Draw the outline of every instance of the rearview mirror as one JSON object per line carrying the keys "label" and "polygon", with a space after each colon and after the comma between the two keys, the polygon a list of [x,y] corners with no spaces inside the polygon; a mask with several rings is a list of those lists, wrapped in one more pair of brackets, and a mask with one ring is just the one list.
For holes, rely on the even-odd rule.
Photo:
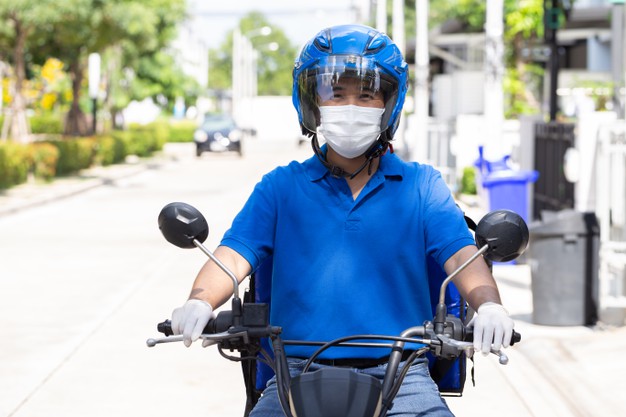
{"label": "rearview mirror", "polygon": [[529,230],[524,220],[515,212],[508,210],[496,210],[485,215],[478,224],[476,229],[475,238],[478,248],[488,245],[488,249],[484,256],[491,261],[500,262],[508,262],[520,256],[527,248],[529,241]]}
{"label": "rearview mirror", "polygon": [[158,225],[161,232],[167,241],[181,248],[195,248],[194,240],[202,243],[207,239],[209,232],[208,224],[206,220],[199,210],[188,204],[180,202],[172,202],[163,207],[158,217]]}

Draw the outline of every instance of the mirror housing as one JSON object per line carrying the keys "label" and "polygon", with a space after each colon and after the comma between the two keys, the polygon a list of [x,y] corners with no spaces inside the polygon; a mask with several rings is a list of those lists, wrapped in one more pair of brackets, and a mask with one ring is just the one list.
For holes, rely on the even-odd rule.
{"label": "mirror housing", "polygon": [[207,239],[209,232],[208,224],[206,220],[199,210],[186,203],[180,202],[173,202],[164,206],[158,216],[158,225],[161,232],[167,241],[181,248],[195,248],[194,239],[201,243]]}
{"label": "mirror housing", "polygon": [[475,238],[478,248],[488,245],[488,249],[484,256],[491,261],[500,262],[508,262],[520,256],[527,248],[529,241],[529,230],[524,220],[516,213],[510,210],[496,210],[485,215],[478,224],[476,229]]}

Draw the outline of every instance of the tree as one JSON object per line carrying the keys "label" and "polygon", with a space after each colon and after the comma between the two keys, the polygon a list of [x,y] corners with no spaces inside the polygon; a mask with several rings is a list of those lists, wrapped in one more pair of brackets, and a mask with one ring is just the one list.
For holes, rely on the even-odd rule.
{"label": "tree", "polygon": [[[177,34],[177,26],[186,16],[185,0],[146,0],[140,2],[151,9],[152,17],[147,26],[129,18],[125,24],[128,36],[107,47],[103,55],[103,81],[106,91],[106,98],[104,106],[111,115],[113,120],[117,120],[116,115],[133,100],[141,101],[150,96],[163,105],[171,106],[177,96],[182,96],[192,100],[198,95],[198,83],[190,77],[185,75],[172,55],[167,52],[167,47]],[[137,37],[149,37],[149,43]]]}
{"label": "tree", "polygon": [[542,66],[532,62],[527,61],[522,52],[526,48],[534,41],[539,44],[539,39],[543,39],[543,0],[527,0],[518,2],[505,1],[505,40],[508,47],[505,52],[505,61],[507,68],[507,74],[505,78],[505,90],[508,95],[508,106],[507,115],[516,116],[521,114],[536,113],[541,107],[540,100],[537,99],[544,71]]}
{"label": "tree", "polygon": [[[523,114],[539,112],[540,104],[536,96],[539,92],[544,69],[539,65],[525,60],[522,50],[534,42],[539,43],[543,35],[543,0],[504,0],[504,8],[505,28],[504,32],[505,46],[505,61],[506,73],[504,79],[504,90],[507,97],[507,103],[505,111],[508,117],[514,117]],[[483,32],[486,15],[486,2],[482,0],[439,0],[431,3],[430,14],[430,21],[433,26],[453,19],[459,23],[463,32]],[[415,2],[410,0],[407,3]]]}
{"label": "tree", "polygon": [[0,22],[4,22],[0,27],[0,44],[11,50],[11,54],[4,57],[0,56],[0,59],[7,59],[12,64],[14,81],[11,108],[2,128],[2,138],[10,137],[17,141],[25,142],[29,134],[28,120],[26,114],[26,100],[23,93],[23,87],[26,76],[26,62],[25,55],[32,38],[55,22],[59,21],[67,10],[67,2],[58,2],[50,0],[0,0]]}
{"label": "tree", "polygon": [[[156,54],[175,33],[175,28],[179,21],[183,19],[185,10],[184,0],[64,0],[73,3],[73,8],[64,17],[62,21],[56,23],[52,31],[42,35],[40,53],[56,57],[65,63],[72,79],[73,100],[65,123],[65,133],[72,135],[85,135],[89,133],[86,117],[80,106],[80,99],[86,67],[87,55],[92,52],[104,52],[111,47],[122,53],[120,64],[124,67],[135,64],[142,58]],[[116,70],[109,66],[108,70]]]}
{"label": "tree", "polygon": [[[40,42],[37,46],[37,53],[41,56],[55,56],[65,63],[71,76],[73,97],[72,104],[66,119],[65,133],[72,135],[87,135],[90,131],[85,115],[80,106],[81,91],[83,87],[87,56],[91,52],[106,52],[111,49],[109,56],[114,64],[119,63],[124,69],[138,64],[139,60],[156,55],[175,34],[176,25],[184,18],[185,8],[185,0],[66,0],[62,3],[72,3],[72,8],[61,20],[56,22],[51,30],[41,35]],[[116,52],[122,54],[117,62]]]}
{"label": "tree", "polygon": [[[259,53],[261,57],[258,62],[258,95],[290,95],[292,87],[291,73],[296,56],[297,50],[288,39],[283,30],[273,25],[260,12],[251,12],[239,21],[239,28],[244,36],[266,26],[272,27],[272,32],[267,36],[255,36],[250,39],[253,46]],[[209,50],[209,88],[216,90],[226,90],[232,87],[232,60],[233,36],[231,32],[219,49]],[[266,47],[275,42],[278,46],[277,50],[270,50]]]}

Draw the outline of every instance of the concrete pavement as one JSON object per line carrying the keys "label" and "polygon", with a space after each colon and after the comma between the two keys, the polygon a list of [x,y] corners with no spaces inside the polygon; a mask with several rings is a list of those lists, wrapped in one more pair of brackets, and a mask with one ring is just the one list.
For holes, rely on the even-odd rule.
{"label": "concrete pavement", "polygon": [[[557,327],[536,325],[531,322],[532,302],[530,269],[525,265],[497,265],[493,270],[501,290],[503,302],[516,321],[516,328],[522,335],[522,342],[506,351],[511,361],[505,366],[499,365],[494,355],[484,357],[479,355],[474,359],[476,387],[472,387],[469,375],[463,398],[448,398],[448,403],[458,417],[477,415],[486,417],[506,414],[521,417],[531,416],[584,417],[623,415],[626,404],[626,398],[622,395],[626,365],[623,354],[626,350],[626,329],[600,325],[591,328],[580,326]],[[126,164],[88,170],[76,176],[60,179],[48,184],[29,183],[0,193],[0,216],[4,217],[65,198],[124,177],[128,177],[152,168],[157,169],[161,163],[175,163],[187,150],[177,144],[166,148],[163,154],[153,159],[132,161]],[[465,205],[466,211],[476,219],[482,214],[478,208]],[[57,410],[62,412],[62,405],[57,405]],[[178,397],[184,397],[185,392],[181,392]],[[221,400],[217,394],[214,401]]]}

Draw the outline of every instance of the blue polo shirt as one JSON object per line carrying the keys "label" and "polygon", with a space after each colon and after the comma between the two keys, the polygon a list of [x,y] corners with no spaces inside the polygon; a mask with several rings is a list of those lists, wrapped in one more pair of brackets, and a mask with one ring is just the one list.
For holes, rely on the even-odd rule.
{"label": "blue polo shirt", "polygon": [[[272,256],[271,309],[271,324],[283,327],[283,339],[323,341],[354,334],[375,334],[398,335],[405,329],[432,319],[432,308],[427,270],[427,257],[442,266],[451,255],[474,242],[462,214],[440,174],[430,166],[404,162],[395,155],[389,153],[382,156],[378,168],[355,201],[345,179],[332,177],[316,157],[277,168],[262,178],[220,243],[240,253],[251,265],[254,271],[267,258]],[[389,353],[388,349],[337,348],[327,351],[323,358],[381,357]],[[287,346],[288,356],[308,357],[317,348]]]}

